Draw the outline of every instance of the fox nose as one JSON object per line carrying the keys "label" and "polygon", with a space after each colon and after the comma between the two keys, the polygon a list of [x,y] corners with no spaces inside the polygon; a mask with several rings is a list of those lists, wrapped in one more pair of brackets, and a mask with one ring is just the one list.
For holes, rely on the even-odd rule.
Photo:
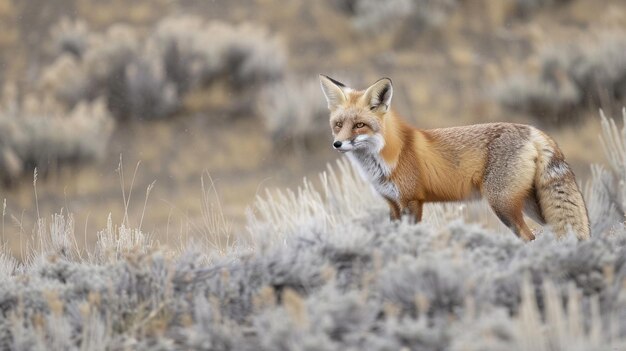
{"label": "fox nose", "polygon": [[333,144],[334,147],[336,148],[340,148],[342,146],[342,142],[340,141],[335,141]]}

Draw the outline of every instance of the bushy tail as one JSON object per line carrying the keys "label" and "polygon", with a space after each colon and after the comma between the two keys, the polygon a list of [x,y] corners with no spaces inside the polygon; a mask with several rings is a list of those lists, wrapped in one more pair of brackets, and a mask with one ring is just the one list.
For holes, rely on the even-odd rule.
{"label": "bushy tail", "polygon": [[565,235],[569,230],[573,231],[580,240],[588,239],[590,235],[590,229],[587,209],[582,195],[576,182],[574,174],[569,166],[565,161],[563,154],[554,141],[538,130],[534,137],[534,143],[538,153],[535,181],[536,197],[542,215],[548,225],[554,230],[558,237]]}

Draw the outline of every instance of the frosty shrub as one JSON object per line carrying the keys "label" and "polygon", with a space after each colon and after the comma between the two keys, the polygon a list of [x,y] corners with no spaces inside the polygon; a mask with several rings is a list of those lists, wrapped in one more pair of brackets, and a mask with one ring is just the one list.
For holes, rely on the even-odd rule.
{"label": "frosty shrub", "polygon": [[564,5],[573,1],[571,0],[509,0],[512,4],[512,14],[518,17],[524,18],[539,10],[547,7]]}
{"label": "frosty shrub", "polygon": [[91,261],[100,263],[109,262],[114,262],[125,256],[133,254],[145,254],[152,250],[153,246],[153,242],[150,236],[140,230],[133,228],[129,228],[124,224],[118,227],[114,226],[112,222],[111,215],[109,214],[106,228],[98,233],[96,245],[93,255],[89,257]]}
{"label": "frosty shrub", "polygon": [[[456,0],[393,0],[387,1],[365,0],[334,0],[335,7],[342,12],[349,15],[354,28],[369,35],[376,34],[391,30],[397,30],[405,36],[409,33],[419,33],[438,28],[444,27],[455,11],[459,11],[462,1]],[[571,0],[501,0],[497,4],[488,2],[473,5],[483,7],[484,13],[488,13],[491,6],[503,7],[505,19],[523,19],[542,9],[558,6],[571,2]]]}
{"label": "frosty shrub", "polygon": [[[281,43],[264,28],[248,24],[236,26],[219,22],[206,23],[195,17],[174,17],[162,19],[148,35],[141,35],[131,27],[123,25],[114,25],[103,33],[85,33],[82,25],[63,22],[58,25],[54,35],[65,54],[58,57],[55,62],[43,70],[41,87],[53,91],[56,97],[70,107],[83,100],[89,101],[102,96],[106,99],[108,107],[114,116],[121,120],[136,119],[145,120],[169,117],[181,108],[183,96],[192,89],[204,87],[219,81],[229,88],[239,92],[253,90],[263,84],[281,79],[286,63],[284,49]],[[73,44],[79,40],[81,44]]]}
{"label": "frosty shrub", "polygon": [[207,85],[217,80],[222,80],[233,88],[238,90],[250,88],[260,83],[271,82],[282,79],[286,63],[286,54],[281,42],[264,28],[251,24],[233,25],[217,21],[205,22],[195,16],[164,18],[147,40],[164,59],[168,78],[177,84],[184,93],[185,88],[196,84]]}
{"label": "frosty shrub", "polygon": [[[387,204],[373,189],[368,181],[363,178],[350,164],[346,159],[342,159],[333,167],[328,167],[326,172],[320,173],[319,186],[315,186],[313,182],[305,179],[303,186],[295,190],[266,190],[265,196],[258,196],[254,205],[248,211],[249,231],[257,244],[267,241],[272,242],[277,238],[289,237],[293,233],[308,231],[328,230],[358,217],[375,217],[384,221],[389,217]],[[434,203],[425,205],[424,220],[436,227],[446,226],[450,221],[461,218],[485,224],[494,229],[504,229],[485,202],[479,201],[465,204],[447,203]]]}
{"label": "frosty shrub", "polygon": [[113,128],[113,122],[102,100],[78,103],[71,111],[67,112],[55,104],[53,99],[45,98],[41,101],[33,96],[27,96],[20,102],[13,98],[5,99],[0,110],[0,176],[6,182],[11,182],[23,174],[31,174],[36,167],[40,174],[45,174],[52,168],[68,164],[75,164],[99,159],[103,155]]}
{"label": "frosty shrub", "polygon": [[259,99],[259,111],[274,144],[278,146],[285,145],[306,146],[308,142],[314,141],[328,136],[328,131],[318,127],[326,124],[328,116],[328,110],[317,80],[299,80],[291,79],[268,87],[263,90]]}
{"label": "frosty shrub", "polygon": [[[197,75],[202,68],[203,64],[201,48],[209,38],[200,34],[204,32],[205,24],[200,18],[194,17],[175,17],[171,18],[165,18],[159,22],[147,40],[147,45],[153,51],[156,56],[162,57],[162,59],[167,79],[175,84],[178,94],[185,94],[191,87],[198,83]],[[213,60],[206,60],[203,65],[218,64]]]}
{"label": "frosty shrub", "polygon": [[64,18],[51,29],[52,42],[53,46],[53,51],[57,54],[67,53],[80,59],[88,48],[90,35],[88,27],[85,22],[78,20],[73,21],[67,18]]}
{"label": "frosty shrub", "polygon": [[114,115],[122,119],[137,119],[142,120],[159,119],[169,116],[179,108],[180,102],[176,87],[173,83],[167,80],[162,61],[149,55],[131,61],[124,69],[121,81],[110,81],[107,95],[109,108]]}
{"label": "frosty shrub", "polygon": [[363,0],[342,0],[335,2],[338,8],[347,13],[352,17],[352,23],[356,29],[371,32],[377,32],[382,29],[387,30],[395,28],[399,25],[404,25],[419,31],[442,25],[445,21],[450,13],[455,9],[458,4],[458,0],[401,0],[385,1]]}
{"label": "frosty shrub", "polygon": [[622,32],[603,33],[594,43],[583,40],[544,51],[540,57],[540,70],[538,75],[521,75],[513,76],[496,88],[495,95],[502,105],[513,110],[525,112],[545,123],[558,124],[565,124],[576,121],[582,111],[596,108],[621,106],[626,101],[626,59],[622,54],[626,48],[626,34]]}
{"label": "frosty shrub", "polygon": [[[616,223],[622,222],[622,224],[626,219],[626,127],[619,129],[613,119],[608,119],[601,110],[600,112],[602,131],[600,139],[606,159],[609,161],[608,168],[598,165],[592,165],[592,177],[587,183],[584,190],[592,228],[598,232],[609,228]],[[622,110],[623,122],[626,122],[626,110]]]}
{"label": "frosty shrub", "polygon": [[304,185],[295,192],[289,189],[272,191],[266,190],[265,196],[257,197],[255,204],[248,212],[249,230],[255,242],[281,240],[285,237],[309,227],[325,230],[342,223],[346,220],[377,209],[381,211],[385,205],[376,196],[369,186],[346,161],[337,164],[336,168],[329,167],[327,171],[320,175],[321,191],[317,190],[312,182],[305,180]]}
{"label": "frosty shrub", "polygon": [[282,78],[286,63],[286,58],[281,42],[264,28],[249,24],[245,24],[235,27],[218,22],[208,24],[205,33],[205,37],[214,38],[214,42],[208,43],[201,49],[205,55],[201,73],[202,79],[206,82],[210,82],[214,79],[228,77],[227,83],[240,90],[255,86],[260,83],[277,81]]}
{"label": "frosty shrub", "polygon": [[94,89],[90,84],[87,78],[85,69],[74,55],[64,53],[43,71],[38,83],[38,88],[53,95],[55,99],[66,105],[70,108],[82,101],[91,101],[97,97]]}
{"label": "frosty shrub", "polygon": [[140,40],[134,30],[128,26],[116,25],[109,28],[102,36],[91,34],[91,43],[82,56],[78,57],[61,56],[49,67],[44,71],[41,83],[43,88],[48,88],[53,91],[58,99],[70,107],[84,100],[90,101],[99,97],[104,97],[112,114],[119,119],[156,119],[168,116],[179,108],[180,102],[174,84],[167,80],[161,58],[140,46]]}

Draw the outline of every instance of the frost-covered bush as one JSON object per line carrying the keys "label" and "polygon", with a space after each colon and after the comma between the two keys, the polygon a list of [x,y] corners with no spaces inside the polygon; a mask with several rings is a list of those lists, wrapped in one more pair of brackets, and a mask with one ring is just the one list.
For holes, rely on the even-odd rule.
{"label": "frost-covered bush", "polygon": [[160,57],[141,47],[137,33],[130,26],[114,25],[102,35],[91,34],[89,45],[81,56],[61,56],[43,72],[41,83],[42,87],[53,91],[57,99],[72,107],[81,101],[90,101],[101,96],[106,100],[108,108],[115,117],[122,120],[135,119],[156,119],[168,116],[179,108],[180,102],[175,86],[167,80]]}
{"label": "frost-covered bush", "polygon": [[117,81],[110,81],[109,86],[108,97],[109,107],[114,115],[122,119],[133,119],[146,120],[163,118],[169,116],[177,110],[181,104],[176,87],[173,83],[167,80],[163,64],[156,58],[146,55],[145,57],[139,58],[125,66],[121,80]]}
{"label": "frost-covered bush", "polygon": [[[592,226],[594,230],[601,231],[608,229],[615,223],[624,222],[626,217],[626,127],[619,129],[613,119],[607,119],[601,110],[601,118],[602,134],[600,139],[606,159],[609,161],[608,168],[598,165],[592,165],[592,177],[587,183],[584,190],[585,196]],[[622,110],[623,120],[626,123],[626,110]]]}
{"label": "frost-covered bush", "polygon": [[420,31],[426,29],[439,26],[443,24],[451,12],[455,9],[458,4],[458,0],[398,0],[386,1],[364,0],[335,1],[338,8],[351,15],[353,24],[356,29],[371,32],[378,32],[395,28],[401,24]]}
{"label": "frost-covered bush", "polygon": [[[335,0],[334,4],[336,8],[350,16],[354,28],[369,35],[377,34],[398,28],[400,33],[415,32],[419,33],[432,29],[444,27],[455,11],[460,11],[463,2],[458,0],[390,0],[386,1],[366,0]],[[526,18],[541,9],[566,4],[572,0],[503,0],[496,2],[487,2],[472,5],[483,8],[485,14],[489,13],[489,7],[495,6],[504,9],[505,19]]]}
{"label": "frost-covered bush", "polygon": [[63,54],[43,71],[38,83],[38,88],[43,91],[48,92],[57,100],[63,103],[71,108],[80,102],[85,100],[90,101],[96,98],[95,90],[87,78],[85,69],[75,57],[69,54]]}
{"label": "frost-covered bush", "polygon": [[200,34],[204,32],[206,24],[199,18],[195,17],[174,17],[161,20],[147,39],[146,45],[158,56],[163,58],[162,59],[167,79],[175,84],[178,94],[185,94],[190,88],[198,82],[198,75],[204,66],[214,64],[217,66],[216,60],[207,60],[203,62],[202,57],[202,53],[200,49],[209,38]]}
{"label": "frost-covered bush", "polygon": [[280,41],[274,37],[264,28],[248,24],[244,24],[237,27],[234,27],[219,23],[209,23],[204,34],[210,38],[214,38],[214,42],[205,44],[202,49],[206,56],[202,67],[201,76],[204,81],[210,82],[216,79],[224,79],[227,75],[226,82],[239,90],[253,87],[259,83],[278,81],[283,76],[286,60]]}
{"label": "frost-covered bush", "polygon": [[543,122],[554,123],[570,123],[577,119],[582,98],[582,93],[573,81],[559,68],[549,65],[543,68],[540,77],[532,77],[521,75],[512,77],[503,85],[497,88],[497,98],[505,107],[524,112]]}
{"label": "frost-covered bush", "polygon": [[278,39],[264,28],[248,24],[236,26],[219,22],[205,22],[195,17],[174,17],[162,19],[146,36],[126,25],[114,25],[104,33],[85,33],[86,29],[78,24],[72,25],[62,22],[54,33],[63,54],[42,72],[42,88],[52,90],[57,98],[69,106],[73,106],[80,101],[104,96],[113,115],[119,119],[158,119],[170,116],[180,109],[185,94],[192,89],[204,87],[219,81],[226,87],[239,91],[255,91],[260,85],[282,79],[286,63],[284,48]]}
{"label": "frost-covered bush", "polygon": [[87,24],[85,22],[78,20],[73,21],[67,18],[63,18],[60,22],[55,25],[51,30],[52,41],[53,45],[53,51],[57,54],[67,53],[79,58],[82,57],[89,44],[90,34]]}
{"label": "frost-covered bush", "polygon": [[263,90],[259,99],[259,109],[267,130],[271,136],[275,145],[305,145],[309,142],[327,137],[328,131],[320,126],[325,125],[328,115],[328,110],[317,80],[289,80],[270,86]]}
{"label": "frost-covered bush", "polygon": [[549,7],[564,5],[571,2],[573,0],[509,0],[512,4],[512,15],[524,18],[541,9]]}
{"label": "frost-covered bush", "polygon": [[496,88],[495,95],[502,105],[513,110],[525,112],[545,123],[567,124],[576,121],[582,111],[605,106],[621,106],[626,100],[626,59],[623,54],[626,49],[626,33],[620,32],[603,33],[594,43],[584,40],[553,48],[541,54],[539,75],[521,75],[513,76]]}
{"label": "frost-covered bush", "polygon": [[181,87],[196,85],[206,85],[218,80],[222,80],[233,88],[238,90],[251,88],[259,83],[272,82],[283,78],[286,62],[286,55],[281,42],[263,27],[251,24],[233,25],[217,21],[205,22],[196,17],[180,17],[166,18],[159,23],[154,31],[148,38],[148,44],[154,47],[163,56],[168,78]]}
{"label": "frost-covered bush", "polygon": [[23,174],[31,174],[36,167],[41,175],[53,168],[67,164],[76,164],[99,159],[103,156],[113,128],[113,120],[110,116],[102,100],[78,103],[72,110],[66,112],[51,100],[44,98],[42,102],[33,96],[27,96],[21,101],[11,98],[5,100],[0,110],[0,177],[6,182],[14,181]]}

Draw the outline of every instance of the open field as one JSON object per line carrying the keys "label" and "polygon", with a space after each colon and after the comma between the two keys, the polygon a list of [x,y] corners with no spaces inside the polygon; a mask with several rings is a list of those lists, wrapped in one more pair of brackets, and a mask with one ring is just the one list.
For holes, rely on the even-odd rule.
{"label": "open field", "polygon": [[[0,0],[0,200],[3,205],[0,254],[0,348],[18,350],[171,350],[626,350],[626,228],[626,133],[621,116],[626,99],[626,6],[621,0],[389,0],[280,1],[276,0],[44,0]],[[592,226],[592,239],[581,244],[569,237],[558,242],[547,229],[533,243],[523,244],[479,202],[427,206],[424,223],[389,222],[386,206],[331,147],[326,105],[316,77],[325,74],[361,88],[386,75],[394,80],[394,107],[415,126],[430,128],[499,121],[527,123],[540,127],[557,140],[584,191]]]}

